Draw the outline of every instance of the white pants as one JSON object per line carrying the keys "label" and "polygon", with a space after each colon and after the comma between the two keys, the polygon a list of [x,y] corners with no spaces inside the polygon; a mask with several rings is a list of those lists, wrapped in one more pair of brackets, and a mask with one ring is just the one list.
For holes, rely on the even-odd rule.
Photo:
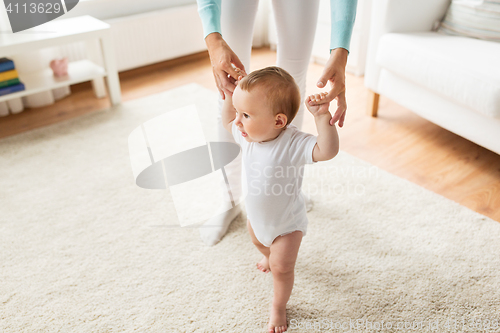
{"label": "white pants", "polygon": [[[297,114],[292,123],[300,129],[303,121],[306,80],[306,76],[311,54],[317,23],[319,0],[272,0],[277,32],[277,66],[283,68],[293,76],[300,89],[301,103]],[[221,24],[222,36],[229,46],[236,54],[245,67],[246,72],[249,73],[254,23],[258,7],[258,0],[221,0]],[[242,192],[241,181],[241,154],[225,168],[226,175],[231,191],[232,198],[236,203],[240,202]],[[231,134],[222,126],[221,113],[223,101],[219,94],[219,110],[217,122],[219,141],[230,142],[235,142]]]}

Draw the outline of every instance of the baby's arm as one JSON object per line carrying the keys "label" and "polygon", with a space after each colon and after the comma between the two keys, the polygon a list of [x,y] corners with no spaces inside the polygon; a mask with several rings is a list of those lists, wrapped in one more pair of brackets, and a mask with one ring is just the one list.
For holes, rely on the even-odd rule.
{"label": "baby's arm", "polygon": [[228,94],[226,94],[223,102],[222,113],[222,123],[225,129],[231,133],[232,133],[231,126],[236,117],[236,111],[233,106],[232,100],[232,96]]}
{"label": "baby's arm", "polygon": [[317,103],[324,99],[328,93],[312,95],[307,97],[305,102],[308,109],[313,115],[314,117],[318,133],[317,142],[313,151],[313,162],[330,160],[338,154],[339,148],[339,138],[335,125],[330,125],[331,115],[328,109],[329,107],[329,103],[325,103],[316,105],[310,105],[309,103],[312,99]]}

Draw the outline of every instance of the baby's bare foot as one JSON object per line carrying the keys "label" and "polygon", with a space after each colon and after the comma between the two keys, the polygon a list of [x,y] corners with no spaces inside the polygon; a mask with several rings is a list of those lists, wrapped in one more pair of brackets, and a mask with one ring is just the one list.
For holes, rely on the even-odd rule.
{"label": "baby's bare foot", "polygon": [[268,273],[270,270],[269,261],[267,257],[265,255],[257,264],[257,268],[263,272]]}
{"label": "baby's bare foot", "polygon": [[280,308],[273,306],[271,308],[269,324],[268,325],[268,332],[271,333],[281,333],[287,331],[286,314],[286,308]]}

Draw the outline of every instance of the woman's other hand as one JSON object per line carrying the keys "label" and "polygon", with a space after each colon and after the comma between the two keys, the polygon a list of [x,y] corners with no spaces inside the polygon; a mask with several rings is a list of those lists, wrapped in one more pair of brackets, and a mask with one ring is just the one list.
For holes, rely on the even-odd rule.
{"label": "woman's other hand", "polygon": [[331,82],[331,89],[325,99],[317,104],[325,103],[329,103],[335,99],[337,100],[337,109],[330,122],[331,126],[338,121],[339,123],[339,127],[342,127],[344,123],[347,106],[345,95],[345,69],[347,62],[348,51],[343,48],[338,48],[331,51],[330,57],[326,64],[322,74],[317,84],[318,89],[326,87],[327,82]]}
{"label": "woman's other hand", "polygon": [[[236,86],[236,82],[242,74],[246,75],[245,68],[237,56],[227,44],[219,33],[210,33],[205,39],[209,54],[217,87],[223,99],[225,99],[225,94],[232,94]],[[235,70],[234,66],[239,69],[239,71]]]}

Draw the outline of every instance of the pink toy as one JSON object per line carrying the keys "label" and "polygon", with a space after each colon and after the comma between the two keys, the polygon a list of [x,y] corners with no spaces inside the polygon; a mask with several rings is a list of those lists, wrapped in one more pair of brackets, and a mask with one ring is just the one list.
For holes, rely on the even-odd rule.
{"label": "pink toy", "polygon": [[50,63],[50,66],[53,71],[54,76],[57,77],[65,76],[69,73],[67,73],[68,65],[68,58],[64,57],[65,58],[52,60]]}

